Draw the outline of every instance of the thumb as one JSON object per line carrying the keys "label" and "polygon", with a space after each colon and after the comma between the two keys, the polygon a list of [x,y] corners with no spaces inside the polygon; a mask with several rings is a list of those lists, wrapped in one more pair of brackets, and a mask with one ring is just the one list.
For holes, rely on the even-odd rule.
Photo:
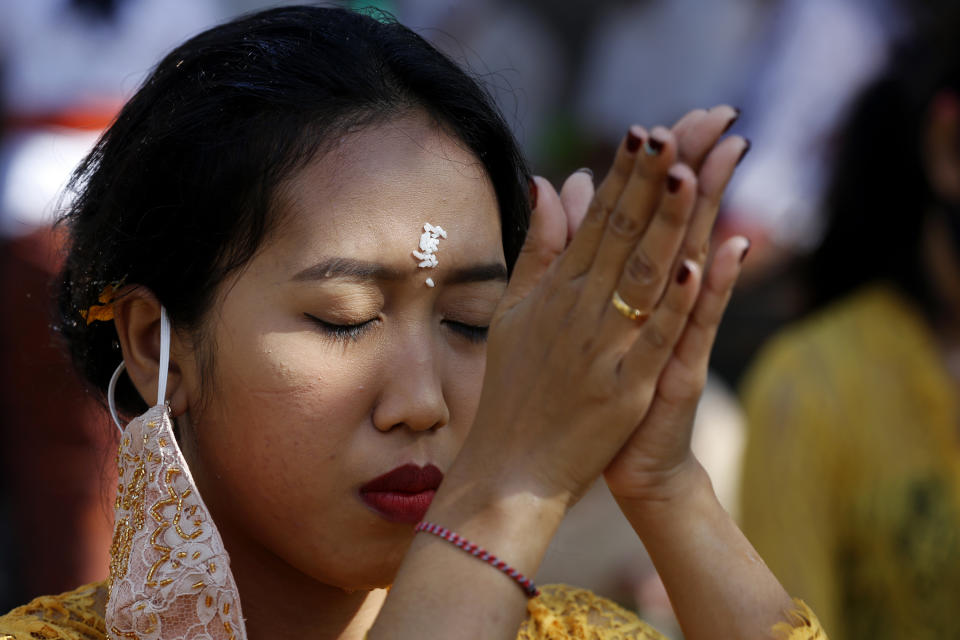
{"label": "thumb", "polygon": [[510,309],[524,299],[534,288],[554,261],[564,250],[567,237],[567,218],[559,196],[553,186],[547,180],[535,175],[531,182],[531,196],[533,207],[530,226],[523,246],[518,256],[508,288],[501,303],[501,310]]}
{"label": "thumb", "polygon": [[585,168],[578,170],[569,176],[562,186],[560,192],[560,197],[566,213],[567,223],[567,243],[569,244],[584,218],[595,193],[592,171]]}

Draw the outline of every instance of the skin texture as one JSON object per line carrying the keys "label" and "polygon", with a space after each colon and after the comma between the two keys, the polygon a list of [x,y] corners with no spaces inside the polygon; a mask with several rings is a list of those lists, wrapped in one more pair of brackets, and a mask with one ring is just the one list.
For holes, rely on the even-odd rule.
{"label": "skin texture", "polygon": [[[316,603],[362,605],[365,590],[389,585],[413,536],[411,526],[388,522],[360,501],[358,490],[366,482],[407,462],[448,469],[473,422],[484,366],[485,344],[461,332],[461,325],[486,327],[506,285],[497,203],[492,186],[475,159],[425,117],[419,114],[362,130],[288,180],[282,190],[283,224],[247,267],[223,291],[206,331],[216,343],[213,389],[201,408],[201,367],[189,344],[181,339],[174,344],[174,401],[186,457],[231,554],[252,637],[256,637],[261,612],[274,626],[277,610],[290,609],[300,623],[308,610],[315,632],[337,617]],[[330,277],[309,269],[334,257],[370,261],[395,272],[383,277]],[[426,221],[446,228],[449,237],[440,241],[437,268],[419,269],[413,255]],[[335,325],[354,325],[373,319],[353,337],[338,337],[304,314]],[[450,276],[478,266],[493,271],[476,282],[450,283]],[[291,606],[286,595],[292,592],[302,594],[304,607]],[[424,283],[429,275],[437,284],[432,289]]]}
{"label": "skin texture", "polygon": [[[791,603],[721,508],[688,446],[691,426],[717,324],[738,274],[746,240],[738,237],[721,246],[706,278],[708,239],[721,194],[747,143],[737,136],[717,141],[736,113],[728,107],[692,112],[672,129],[635,130],[633,135],[658,140],[658,154],[621,145],[609,174],[592,194],[591,182],[572,178],[558,194],[542,179],[531,229],[508,289],[505,284],[497,207],[492,186],[475,159],[419,112],[359,131],[288,180],[277,199],[283,222],[249,265],[222,287],[203,333],[215,356],[211,381],[191,337],[175,333],[169,393],[188,461],[231,555],[251,638],[357,638],[376,621],[370,638],[512,638],[523,613],[523,596],[509,579],[432,536],[413,537],[410,526],[388,523],[358,500],[363,483],[403,463],[434,464],[448,473],[426,518],[451,527],[533,575],[563,513],[604,470],[608,484],[659,567],[687,637],[762,637]],[[159,304],[148,291],[138,290],[118,303],[116,324],[129,374],[144,398],[156,397]],[[450,232],[440,244],[438,269],[419,270],[412,256],[426,220]],[[351,280],[325,276],[336,257],[377,262],[391,273]],[[623,317],[608,303],[613,290],[651,315],[643,325]],[[330,324],[354,326],[351,340],[331,334]],[[490,345],[467,338],[489,322]],[[453,283],[464,270],[485,276],[480,282]],[[377,588],[394,581],[389,597]]]}

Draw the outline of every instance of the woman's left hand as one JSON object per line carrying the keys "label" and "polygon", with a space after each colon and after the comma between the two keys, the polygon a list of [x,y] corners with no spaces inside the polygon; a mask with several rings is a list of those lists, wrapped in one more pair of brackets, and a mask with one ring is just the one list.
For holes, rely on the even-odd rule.
{"label": "woman's left hand", "polygon": [[[630,438],[605,471],[605,477],[612,494],[622,503],[629,502],[632,509],[642,509],[644,504],[657,504],[690,487],[690,478],[697,478],[701,470],[689,447],[695,413],[706,379],[709,356],[720,320],[740,271],[740,265],[749,245],[747,238],[735,237],[724,243],[716,252],[699,293],[695,308],[674,351],[659,380],[652,405]],[[724,105],[708,110],[691,111],[672,128],[677,139],[679,159],[698,173],[698,194],[691,224],[679,259],[690,259],[703,269],[708,263],[710,237],[723,192],[737,164],[749,145],[744,139],[735,136],[717,142],[737,115],[737,111]],[[583,178],[571,177],[561,190],[560,196],[567,213],[571,236],[589,206],[602,206],[604,194],[602,190],[595,194],[583,187]]]}

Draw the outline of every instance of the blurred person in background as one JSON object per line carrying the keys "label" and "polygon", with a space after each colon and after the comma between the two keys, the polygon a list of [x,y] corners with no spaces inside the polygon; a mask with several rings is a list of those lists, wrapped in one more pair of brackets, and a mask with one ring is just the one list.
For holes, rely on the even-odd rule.
{"label": "blurred person in background", "polygon": [[960,49],[955,15],[941,14],[939,29],[898,48],[887,71],[857,98],[844,127],[826,200],[827,224],[824,241],[812,257],[807,274],[816,313],[779,334],[763,351],[744,381],[743,396],[749,427],[741,507],[744,530],[784,585],[814,604],[834,639],[960,638],[956,601],[960,588],[960,187]]}
{"label": "blurred person in background", "polygon": [[[162,53],[186,36],[224,16],[217,3],[205,0],[32,0],[0,3],[0,47],[2,136],[0,140],[0,298],[6,308],[0,330],[0,463],[5,471],[0,483],[0,610],[41,593],[62,591],[78,583],[105,578],[112,527],[110,492],[115,484],[114,453],[115,433],[99,406],[84,390],[51,328],[52,309],[49,281],[59,267],[60,236],[51,227],[58,196],[74,167],[93,146],[101,130],[109,124],[122,103]],[[66,413],[75,419],[63,422]]]}

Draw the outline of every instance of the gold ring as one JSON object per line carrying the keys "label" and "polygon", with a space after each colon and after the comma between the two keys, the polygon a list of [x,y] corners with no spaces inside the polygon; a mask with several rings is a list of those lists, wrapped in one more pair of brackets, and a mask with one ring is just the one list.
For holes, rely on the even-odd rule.
{"label": "gold ring", "polygon": [[650,313],[631,306],[624,301],[616,289],[613,293],[611,301],[616,310],[622,315],[627,318],[641,324],[646,320]]}

